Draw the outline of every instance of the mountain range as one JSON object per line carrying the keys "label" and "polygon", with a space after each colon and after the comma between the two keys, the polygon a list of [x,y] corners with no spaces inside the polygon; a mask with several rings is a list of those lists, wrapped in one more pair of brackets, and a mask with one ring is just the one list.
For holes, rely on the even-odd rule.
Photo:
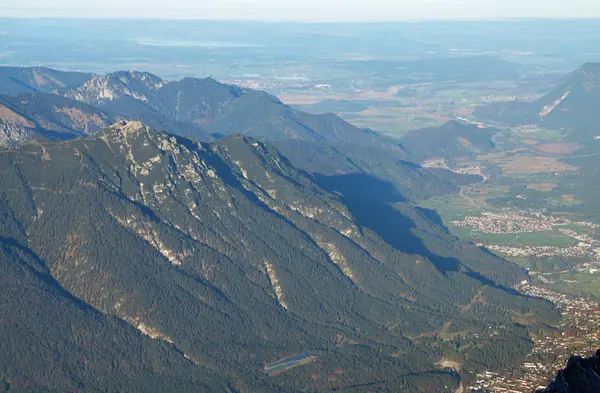
{"label": "mountain range", "polygon": [[[264,92],[222,84],[210,78],[203,79],[191,78],[169,82],[149,73],[132,71],[124,71],[103,75],[94,75],[74,73],[63,73],[46,69],[17,69],[0,67],[0,79],[5,81],[0,93],[11,96],[27,93],[49,93],[93,106],[117,116],[135,117],[147,123],[149,118],[165,118],[195,127],[188,136],[204,141],[210,140],[212,135],[219,137],[236,132],[249,136],[272,141],[289,139],[325,141],[340,141],[379,145],[383,139],[374,133],[354,127],[333,115],[311,115],[293,109],[283,104],[275,97]],[[388,143],[394,144],[392,139],[387,139]],[[179,130],[169,129],[174,132]]]}
{"label": "mountain range", "polygon": [[59,89],[67,87],[80,85],[91,78],[91,74],[79,72],[67,72],[54,70],[43,67],[0,67],[0,90],[3,94],[12,95],[16,95],[20,93],[55,93]]}
{"label": "mountain range", "polygon": [[[199,369],[199,375],[184,374],[177,384],[182,390],[200,378],[209,390],[229,387],[230,391],[301,391],[314,384],[318,391],[384,380],[388,390],[451,391],[458,386],[455,374],[434,366],[448,349],[436,337],[464,332],[484,332],[491,326],[504,326],[501,340],[483,340],[477,348],[465,349],[460,360],[467,371],[487,367],[489,353],[508,361],[527,352],[526,326],[512,322],[526,316],[530,327],[557,319],[550,303],[520,296],[505,288],[527,278],[525,271],[474,246],[453,244],[449,236],[439,232],[440,242],[418,245],[437,231],[425,215],[409,205],[397,208],[414,228],[405,230],[411,253],[401,252],[355,218],[349,207],[314,183],[310,176],[296,169],[272,147],[236,134],[215,144],[204,144],[170,134],[156,132],[137,122],[121,122],[91,137],[68,142],[32,143],[0,153],[3,263],[12,276],[11,285],[2,286],[3,298],[14,299],[3,314],[3,331],[6,354],[30,348],[21,363],[5,357],[4,378],[13,387],[65,391],[82,386],[90,390],[111,386],[121,391],[148,372],[147,390],[163,390],[168,378],[161,384],[149,385],[168,371],[170,362]],[[294,371],[292,378],[266,376],[261,367],[286,355],[313,351],[321,361]],[[119,361],[133,365],[139,359],[157,363],[107,382],[112,351],[119,351]],[[54,306],[45,299],[49,296],[70,314],[70,308],[83,315],[71,324],[53,316]],[[28,380],[26,372],[30,355],[39,361],[39,379]],[[41,336],[38,319],[58,324],[50,337]],[[110,342],[113,335],[137,343],[130,351]],[[94,380],[81,379],[96,367],[103,370]],[[80,340],[83,352],[77,355],[68,349]],[[32,297],[32,303],[23,309],[20,299]],[[146,358],[146,351],[159,352],[156,360]],[[89,341],[97,334],[103,334],[101,342]],[[24,295],[13,294],[15,284]],[[72,337],[69,345],[62,336]]]}
{"label": "mountain range", "polygon": [[475,112],[475,116],[481,120],[496,122],[502,125],[539,125],[563,131],[571,140],[587,144],[600,136],[600,115],[597,109],[600,105],[600,63],[586,63],[568,75],[554,90],[533,102],[524,102],[516,101],[505,103],[497,103],[479,107]]}
{"label": "mountain range", "polygon": [[416,158],[422,160],[429,158],[440,158],[449,159],[459,157],[466,157],[493,151],[495,147],[493,140],[494,135],[500,131],[494,128],[486,128],[471,124],[464,124],[457,121],[450,121],[443,125],[438,127],[432,127],[410,131],[402,139],[402,144],[411,154],[412,159]]}
{"label": "mountain range", "polygon": [[[191,391],[224,392],[379,391],[452,392],[460,388],[461,379],[480,371],[509,367],[532,348],[527,331],[545,329],[558,322],[559,314],[551,303],[521,295],[510,288],[529,277],[522,268],[451,236],[435,213],[415,207],[414,199],[458,191],[458,185],[472,180],[447,171],[422,168],[418,160],[441,152],[437,147],[421,153],[417,137],[407,144],[349,124],[333,115],[310,115],[292,109],[266,93],[223,85],[211,79],[187,79],[171,83],[147,73],[121,72],[102,76],[61,73],[45,69],[2,70],[1,113],[6,148],[0,151],[0,261],[2,268],[0,335],[0,387],[17,391]],[[287,366],[272,374],[266,366],[282,359]],[[476,139],[468,128],[468,138],[487,147],[489,135]],[[461,137],[461,124],[450,126],[453,141]],[[309,361],[292,361],[290,356],[308,353]]]}
{"label": "mountain range", "polygon": [[180,81],[169,82],[151,74],[140,72],[118,72],[105,75],[66,73],[40,68],[0,68],[0,77],[8,87],[0,90],[0,145],[13,146],[33,138],[40,140],[64,140],[92,134],[118,120],[137,120],[152,128],[208,142],[236,132],[272,143],[299,168],[326,176],[354,173],[367,173],[394,184],[396,191],[406,199],[431,196],[456,190],[455,184],[467,178],[458,179],[452,172],[420,168],[418,163],[430,156],[449,156],[489,149],[492,131],[454,122],[438,129],[428,129],[421,133],[416,132],[401,140],[387,137],[367,129],[358,129],[333,114],[312,115],[291,108],[267,93],[222,84],[212,79],[187,78]]}

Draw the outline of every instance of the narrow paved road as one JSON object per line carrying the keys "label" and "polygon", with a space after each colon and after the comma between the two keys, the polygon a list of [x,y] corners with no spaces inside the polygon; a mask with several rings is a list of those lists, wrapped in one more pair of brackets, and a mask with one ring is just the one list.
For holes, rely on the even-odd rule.
{"label": "narrow paved road", "polygon": [[[459,193],[460,196],[464,198],[476,207],[482,209],[484,208],[483,204],[481,204],[476,201],[472,198],[464,194],[463,190],[461,189]],[[485,183],[488,180],[484,179],[476,183],[469,188],[469,192],[473,191],[473,190],[481,184]]]}

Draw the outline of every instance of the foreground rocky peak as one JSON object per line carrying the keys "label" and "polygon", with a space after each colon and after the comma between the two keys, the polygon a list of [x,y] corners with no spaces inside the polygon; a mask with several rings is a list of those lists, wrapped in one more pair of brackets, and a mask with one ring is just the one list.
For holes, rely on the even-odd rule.
{"label": "foreground rocky peak", "polygon": [[597,84],[600,79],[600,63],[586,63],[570,74],[569,79],[574,79],[576,78],[583,83],[588,83],[581,86],[589,90],[589,89],[597,87]]}
{"label": "foreground rocky peak", "polygon": [[[586,63],[568,75],[560,85],[552,92],[540,101],[546,103],[539,114],[542,119],[550,115],[552,112],[569,111],[572,105],[580,104],[582,100],[593,97],[597,99],[598,89],[600,86],[600,63]],[[552,98],[551,102],[548,101]]]}
{"label": "foreground rocky peak", "polygon": [[558,372],[552,383],[545,389],[536,391],[536,393],[595,393],[600,392],[600,348],[593,357],[588,358],[584,358],[580,356],[572,356],[569,360],[565,369]]}

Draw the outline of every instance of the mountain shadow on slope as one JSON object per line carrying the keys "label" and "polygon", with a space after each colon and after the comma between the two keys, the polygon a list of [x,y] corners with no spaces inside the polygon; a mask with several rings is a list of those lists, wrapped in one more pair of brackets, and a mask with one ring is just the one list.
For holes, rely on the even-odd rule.
{"label": "mountain shadow on slope", "polygon": [[412,162],[407,161],[403,150],[397,151],[392,151],[382,148],[362,146],[355,144],[336,142],[315,142],[291,140],[287,141],[279,141],[275,145],[282,154],[289,159],[294,166],[310,173],[317,174],[322,178],[353,174],[364,174],[394,185],[396,195],[392,199],[407,202],[458,192],[457,184],[463,181],[469,181],[473,180],[453,173],[444,169],[424,168]]}
{"label": "mountain shadow on slope", "polygon": [[[518,277],[512,275],[513,264],[502,260],[486,250],[472,245],[465,245],[449,234],[436,212],[412,206],[397,190],[394,185],[379,178],[362,173],[328,176],[316,174],[315,178],[320,187],[339,196],[358,223],[373,231],[387,243],[399,251],[428,259],[441,273],[462,272],[470,277],[479,281],[483,284],[501,289],[512,294],[518,295],[509,285]],[[491,271],[488,265],[496,265],[498,270],[511,271],[510,278],[502,274],[498,275]]]}
{"label": "mountain shadow on slope", "polygon": [[356,173],[347,175],[333,176],[316,176],[319,185],[328,191],[342,194],[341,200],[350,210],[359,223],[371,229],[389,244],[402,252],[420,255],[432,261],[443,274],[449,271],[458,271],[460,267],[459,261],[453,258],[445,258],[434,254],[427,248],[422,239],[412,233],[417,225],[408,217],[395,208],[393,204],[406,202],[391,183],[363,173]]}

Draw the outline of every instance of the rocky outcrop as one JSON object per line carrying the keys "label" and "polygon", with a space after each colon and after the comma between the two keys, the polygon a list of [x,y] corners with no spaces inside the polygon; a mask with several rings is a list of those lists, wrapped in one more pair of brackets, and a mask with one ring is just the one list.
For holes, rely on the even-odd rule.
{"label": "rocky outcrop", "polygon": [[30,130],[22,125],[16,124],[1,118],[0,119],[0,147],[9,147],[17,145],[29,139],[30,135]]}
{"label": "rocky outcrop", "polygon": [[536,393],[596,393],[600,392],[600,348],[593,357],[585,358],[578,356],[572,356],[567,363],[567,367],[559,372],[552,382],[546,389],[537,391]]}
{"label": "rocky outcrop", "polygon": [[66,97],[91,104],[99,104],[106,101],[111,101],[126,96],[128,96],[145,103],[149,100],[148,95],[164,86],[166,82],[154,75],[144,72],[128,71],[114,73],[103,76],[95,76],[80,86],[64,92]]}

